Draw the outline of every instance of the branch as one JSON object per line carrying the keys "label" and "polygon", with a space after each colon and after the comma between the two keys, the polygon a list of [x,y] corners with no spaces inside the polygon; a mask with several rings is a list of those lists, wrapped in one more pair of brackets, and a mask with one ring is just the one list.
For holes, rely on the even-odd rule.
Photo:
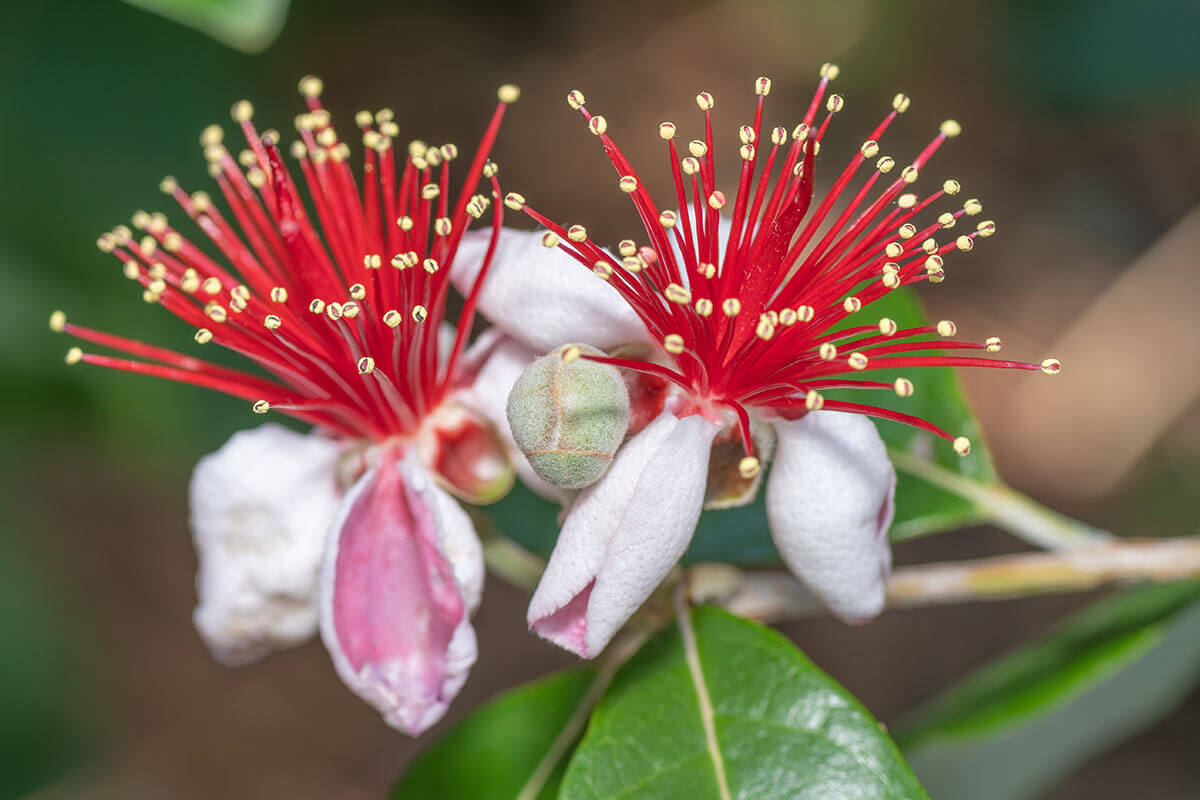
{"label": "branch", "polygon": [[[1168,582],[1200,577],[1200,537],[1173,539],[1135,539],[1097,543],[1056,552],[1042,552],[899,568],[892,574],[887,587],[887,608],[906,608],[964,602],[1000,600],[1049,593],[1081,592],[1107,585],[1137,582]],[[692,601],[714,603],[741,616],[765,622],[826,613],[822,605],[806,588],[788,573],[747,573],[725,564],[704,564],[691,568]]]}

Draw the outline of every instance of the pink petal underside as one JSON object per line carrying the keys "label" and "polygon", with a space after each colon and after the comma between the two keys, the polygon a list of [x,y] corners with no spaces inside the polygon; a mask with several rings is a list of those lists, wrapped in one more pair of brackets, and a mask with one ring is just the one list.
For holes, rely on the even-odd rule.
{"label": "pink petal underside", "polygon": [[[456,582],[453,567],[439,546],[438,521],[430,493],[432,485],[414,486],[406,478],[393,450],[383,452],[377,468],[363,478],[338,531],[330,600],[322,631],[343,679],[357,693],[382,712],[391,724],[409,733],[419,733],[439,718],[460,686],[474,655],[473,633],[469,631],[462,592]],[[425,483],[432,483],[427,475],[420,476]]]}

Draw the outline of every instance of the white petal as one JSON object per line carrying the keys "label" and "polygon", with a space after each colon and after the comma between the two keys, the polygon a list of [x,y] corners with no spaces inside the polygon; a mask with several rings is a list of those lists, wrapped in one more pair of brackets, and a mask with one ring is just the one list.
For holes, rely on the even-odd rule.
{"label": "white petal", "polygon": [[315,632],[317,622],[316,587],[326,534],[340,501],[335,472],[340,446],[330,438],[296,433],[274,422],[235,434],[223,447],[199,461],[190,483],[191,525],[199,562],[197,580],[198,604],[193,615],[196,627],[218,660],[231,665],[255,661],[274,649],[300,643]]}
{"label": "white petal", "polygon": [[769,524],[778,549],[788,567],[816,593],[836,616],[850,622],[861,622],[876,616],[883,608],[886,582],[892,562],[887,534],[894,512],[895,473],[874,424],[863,415],[817,410],[795,421],[775,421],[778,444],[767,487],[766,504]]}
{"label": "white petal", "polygon": [[349,688],[383,714],[389,725],[415,736],[439,721],[462,686],[477,655],[476,639],[468,614],[478,603],[483,581],[482,550],[468,516],[419,463],[415,454],[398,461],[394,449],[384,448],[379,462],[348,492],[331,530],[320,579],[320,623],[322,638],[339,675]]}
{"label": "white petal", "polygon": [[[541,233],[506,229],[501,233],[494,258],[480,294],[478,308],[491,322],[541,353],[565,343],[587,344],[606,350],[620,345],[649,341],[649,335],[641,321],[613,287],[557,248],[546,248],[541,243]],[[464,234],[450,278],[461,293],[469,292],[487,249],[490,231],[482,230]]]}
{"label": "white petal", "polygon": [[666,410],[619,450],[609,470],[601,480],[582,492],[566,518],[552,557],[531,601],[527,621],[536,633],[588,659],[598,654],[656,588],[686,550],[701,512],[711,444],[720,426],[695,414],[680,420]]}
{"label": "white petal", "polygon": [[[541,354],[512,338],[504,336],[497,341],[486,341],[491,353],[478,369],[474,383],[457,396],[458,400],[488,420],[500,435],[513,466],[522,482],[534,492],[547,499],[566,505],[573,493],[551,485],[534,472],[527,459],[513,440],[506,412],[508,397],[516,380],[528,365]],[[479,337],[483,341],[494,328]]]}

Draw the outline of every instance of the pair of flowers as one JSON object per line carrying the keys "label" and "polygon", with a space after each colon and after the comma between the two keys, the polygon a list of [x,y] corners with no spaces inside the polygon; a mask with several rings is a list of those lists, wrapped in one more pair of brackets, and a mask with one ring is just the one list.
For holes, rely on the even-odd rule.
{"label": "pair of flowers", "polygon": [[[207,251],[181,235],[162,214],[144,214],[100,237],[99,248],[116,256],[148,302],[161,304],[195,328],[196,343],[223,345],[256,363],[257,374],[75,325],[55,311],[50,326],[122,357],[70,348],[67,359],[191,383],[247,399],[257,414],[277,410],[314,427],[308,435],[271,423],[238,434],[197,466],[191,485],[191,520],[200,562],[195,626],[222,662],[245,663],[320,632],[342,680],[396,727],[415,736],[441,718],[477,656],[470,616],[479,604],[485,566],[471,518],[461,505],[494,502],[519,478],[565,506],[562,534],[528,610],[532,630],[586,658],[597,655],[680,559],[703,509],[753,500],[768,461],[767,514],[784,562],[843,619],[864,621],[881,611],[890,558],[888,540],[895,476],[870,415],[906,422],[970,448],[929,422],[870,405],[824,396],[831,389],[914,391],[909,379],[865,380],[872,370],[945,365],[1040,368],[946,352],[1000,347],[957,340],[953,323],[902,330],[889,318],[862,324],[863,309],[903,285],[943,279],[942,256],[994,231],[990,221],[940,243],[936,237],[981,210],[975,199],[920,226],[917,215],[960,188],[953,180],[925,198],[907,191],[938,147],[960,129],[951,121],[896,179],[877,141],[910,101],[903,95],[813,209],[816,154],[843,99],[825,94],[838,69],[826,64],[812,102],[795,130],[762,128],[769,79],[757,79],[754,120],[739,130],[740,178],[732,200],[717,188],[711,95],[697,95],[705,130],[680,159],[671,122],[659,127],[673,170],[675,208],[661,210],[577,90],[567,100],[600,139],[645,228],[645,242],[622,241],[614,254],[594,243],[581,225],[562,227],[502,189],[489,154],[516,88],[507,85],[454,198],[449,178],[458,148],[414,142],[399,153],[392,111],[360,112],[355,119],[364,146],[360,176],[321,99],[321,81],[306,77],[299,86],[307,105],[286,167],[278,132],[256,130],[248,102],[232,108],[247,147],[234,155],[214,125],[200,139],[229,216],[204,192],[187,193],[170,177],[161,186],[208,239]],[[513,441],[505,406],[514,381],[545,352],[622,371],[631,406],[628,431],[599,480],[575,493],[545,483]],[[504,227],[504,208],[526,213],[546,230],[533,234]],[[464,298],[455,325],[446,322],[452,284]],[[845,190],[870,158],[874,168],[853,196]],[[478,311],[495,325],[467,343]],[[491,210],[489,227],[467,231]]]}

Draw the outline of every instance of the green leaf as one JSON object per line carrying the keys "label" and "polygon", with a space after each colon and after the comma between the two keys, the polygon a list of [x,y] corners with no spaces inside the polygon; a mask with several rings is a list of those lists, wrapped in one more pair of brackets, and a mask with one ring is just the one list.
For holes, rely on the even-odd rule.
{"label": "green leaf", "polygon": [[1138,731],[1168,712],[1200,678],[1200,581],[1135,589],[1106,599],[1070,619],[1043,638],[999,660],[937,698],[902,728],[898,739],[934,797],[970,797],[974,800],[1016,800],[1032,797],[1089,758]]}
{"label": "green leaf", "polygon": [[671,798],[706,800],[739,797],[761,800],[805,798],[928,798],[881,727],[858,702],[778,633],[713,608],[701,608],[680,619],[678,626],[655,637],[619,671],[592,718],[563,780],[560,800]]}
{"label": "green leaf", "polygon": [[[393,800],[513,800],[518,797],[575,710],[579,708],[595,678],[595,672],[585,667],[561,672],[504,693],[475,710],[414,761],[393,791]],[[565,765],[568,748],[539,791],[535,786],[527,800],[548,800],[555,798]]]}
{"label": "green leaf", "polygon": [[282,30],[291,0],[125,0],[129,3],[199,31],[228,46],[249,53],[261,51],[273,42]]}

